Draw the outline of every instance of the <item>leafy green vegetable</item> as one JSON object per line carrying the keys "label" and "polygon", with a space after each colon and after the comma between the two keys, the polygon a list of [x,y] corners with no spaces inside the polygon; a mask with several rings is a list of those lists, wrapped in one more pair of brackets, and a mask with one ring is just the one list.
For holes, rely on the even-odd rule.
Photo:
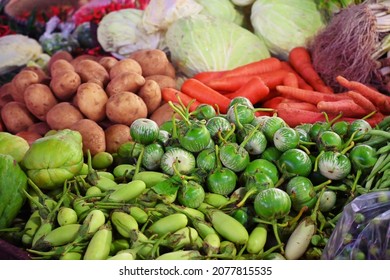
{"label": "leafy green vegetable", "polygon": [[197,73],[204,71],[221,70],[227,70],[252,62],[270,57],[270,54],[262,39],[246,29],[234,23],[215,17],[197,14],[189,17],[182,18],[174,22],[167,30],[165,40],[168,48],[171,54],[172,61],[180,72],[188,76],[192,76]]}
{"label": "leafy green vegetable", "polygon": [[257,0],[253,3],[250,17],[254,32],[256,34],[263,39],[270,52],[274,55],[282,59],[286,59],[290,50],[297,46],[306,46],[309,39],[317,33],[321,28],[326,27],[323,18],[314,0],[293,0],[285,1],[263,0]]}

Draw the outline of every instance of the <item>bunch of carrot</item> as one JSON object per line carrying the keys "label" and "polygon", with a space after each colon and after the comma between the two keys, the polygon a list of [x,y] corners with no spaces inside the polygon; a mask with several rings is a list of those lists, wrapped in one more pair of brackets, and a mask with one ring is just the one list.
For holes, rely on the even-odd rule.
{"label": "bunch of carrot", "polygon": [[242,96],[247,98],[257,107],[274,109],[281,118],[285,119],[288,124],[293,127],[302,123],[312,123],[325,120],[325,113],[330,119],[342,113],[342,119],[349,121],[372,114],[367,120],[373,126],[382,120],[384,116],[390,114],[390,97],[385,95],[370,87],[356,81],[350,81],[341,76],[337,77],[337,82],[345,88],[346,92],[336,93],[328,86],[324,82],[313,67],[309,51],[304,47],[297,47],[291,50],[287,61],[282,61],[277,58],[273,57],[247,64],[230,70],[202,72],[184,81],[180,89],[166,88],[162,90],[162,96],[165,101],[177,102],[179,97],[186,106],[192,100],[196,100],[192,104],[190,110],[194,110],[199,104],[204,103],[215,106],[221,114],[226,112],[230,102],[234,97]]}

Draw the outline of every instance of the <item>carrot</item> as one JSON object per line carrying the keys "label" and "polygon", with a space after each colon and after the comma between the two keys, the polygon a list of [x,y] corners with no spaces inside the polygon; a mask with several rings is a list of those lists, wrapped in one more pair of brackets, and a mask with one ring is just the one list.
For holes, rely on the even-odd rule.
{"label": "carrot", "polygon": [[210,80],[206,82],[204,82],[204,84],[213,89],[219,92],[233,92],[237,90],[247,83],[250,79],[254,77],[255,76],[233,76],[231,77],[223,77],[215,79]]}
{"label": "carrot", "polygon": [[222,76],[223,77],[242,76],[249,76],[261,74],[266,72],[270,72],[281,69],[281,61],[278,59],[274,57],[269,57],[271,58],[266,58],[261,60],[249,63],[235,68],[231,70],[226,71]]}
{"label": "carrot", "polygon": [[[291,102],[282,102],[277,105],[275,109],[285,109],[292,108],[299,109],[316,112],[320,112],[319,111],[316,105],[306,102],[293,102],[289,101]],[[292,117],[294,117],[293,115]]]}
{"label": "carrot", "polygon": [[326,119],[323,113],[319,112],[315,112],[301,109],[293,108],[279,108],[277,111],[277,115],[285,121],[290,127],[294,127],[301,124],[310,123],[314,123],[318,121],[326,121]]}
{"label": "carrot", "polygon": [[183,82],[181,89],[182,92],[195,99],[199,102],[215,106],[219,109],[221,113],[226,113],[231,101],[230,99],[206,85],[198,80],[190,78]]}
{"label": "carrot", "polygon": [[263,102],[262,102],[261,106],[264,108],[267,108],[276,109],[277,107],[285,98],[280,96],[276,96],[276,97],[271,98]]}
{"label": "carrot", "polygon": [[366,110],[366,113],[369,113],[377,110],[376,106],[367,98],[359,93],[354,91],[349,91],[345,94],[348,96],[357,104]]}
{"label": "carrot", "polygon": [[298,81],[298,87],[302,89],[314,90],[313,89],[313,87],[308,84],[291,66],[287,61],[282,61],[282,69],[286,70],[294,74],[296,77]]}
{"label": "carrot", "polygon": [[168,87],[162,89],[162,98],[165,102],[169,102],[170,101],[174,103],[180,103],[179,98],[183,104],[183,105],[187,107],[190,103],[190,102],[194,102],[190,105],[190,112],[194,111],[200,104],[201,103],[197,101],[192,98],[186,94],[174,88]]}
{"label": "carrot", "polygon": [[261,78],[257,76],[254,76],[245,84],[236,91],[232,93],[224,95],[227,97],[231,99],[232,99],[239,96],[248,98],[251,102],[252,104],[256,104],[261,101],[266,97],[267,97],[270,91]]}
{"label": "carrot", "polygon": [[330,87],[326,85],[314,68],[312,63],[311,56],[308,49],[304,47],[295,47],[289,52],[289,56],[288,60],[292,66],[296,71],[308,84],[312,86],[314,90],[326,93],[333,93],[333,91]]}
{"label": "carrot", "polygon": [[259,74],[259,76],[264,82],[270,90],[273,89],[275,89],[278,85],[282,85],[284,79],[289,72],[288,71],[283,69],[279,69],[279,70]]}
{"label": "carrot", "polygon": [[226,71],[205,71],[198,73],[193,76],[192,78],[196,79],[204,83],[205,83],[211,80],[220,78]]}
{"label": "carrot", "polygon": [[318,102],[317,107],[319,111],[322,111],[327,113],[336,114],[342,113],[344,117],[359,117],[357,118],[363,117],[367,114],[366,110],[357,104],[351,99],[344,99],[346,100],[332,101],[322,101]]}
{"label": "carrot", "polygon": [[318,102],[323,101],[333,101],[344,100],[348,98],[346,97],[341,95],[333,94],[328,94],[320,92],[313,90],[308,90],[291,87],[287,86],[280,85],[276,87],[277,91],[284,97],[295,99],[303,101],[317,105]]}
{"label": "carrot", "polygon": [[297,76],[294,73],[290,72],[288,73],[287,73],[283,80],[282,84],[286,86],[289,86],[299,88],[299,84]]}
{"label": "carrot", "polygon": [[371,101],[374,105],[378,107],[380,111],[384,114],[389,114],[390,112],[390,97],[389,97],[370,87],[364,84],[357,81],[351,81],[339,75],[339,76],[336,77],[337,82],[341,85],[350,90],[355,91],[359,93]]}

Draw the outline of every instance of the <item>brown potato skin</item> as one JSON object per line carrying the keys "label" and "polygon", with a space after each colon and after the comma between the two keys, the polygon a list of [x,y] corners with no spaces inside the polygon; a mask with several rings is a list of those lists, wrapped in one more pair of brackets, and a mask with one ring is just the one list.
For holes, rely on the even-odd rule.
{"label": "brown potato skin", "polygon": [[36,140],[43,137],[41,135],[37,133],[32,131],[24,130],[25,131],[21,131],[16,134],[17,136],[21,137],[27,141],[30,146]]}
{"label": "brown potato skin", "polygon": [[109,73],[110,77],[111,80],[115,78],[117,76],[123,73],[132,72],[136,73],[140,75],[143,75],[142,68],[141,66],[136,60],[128,58],[124,58],[126,59],[119,60],[116,64],[112,66]]}
{"label": "brown potato skin", "polygon": [[46,122],[36,122],[27,128],[27,131],[36,133],[42,135],[40,136],[44,136],[50,129],[50,128]]}
{"label": "brown potato skin", "polygon": [[108,97],[104,89],[97,84],[92,82],[83,83],[78,87],[77,92],[74,98],[74,103],[79,109],[87,118],[97,122],[102,121],[106,116],[106,105]]}
{"label": "brown potato skin", "polygon": [[173,66],[170,62],[165,52],[161,50],[157,49],[143,49],[134,52],[130,54],[129,58],[136,60],[140,64],[142,69],[142,73],[145,77],[153,75],[165,75],[169,76],[173,78],[175,77],[175,70]]}
{"label": "brown potato skin", "polygon": [[156,81],[152,80],[147,80],[143,86],[139,89],[138,94],[143,100],[145,103],[147,107],[148,111],[148,115],[152,114],[161,104],[162,100],[162,96],[160,87],[159,86]]}
{"label": "brown potato skin", "polygon": [[33,84],[27,87],[24,92],[24,101],[29,111],[37,118],[42,121],[45,121],[47,112],[55,105],[59,102],[57,100],[52,92],[49,86],[43,84],[37,83],[39,84]]}
{"label": "brown potato skin", "polygon": [[61,59],[66,61],[69,62],[73,60],[73,57],[69,52],[65,51],[58,51],[52,55],[48,63],[47,68],[50,73],[52,70],[51,68],[54,62]]}
{"label": "brown potato skin", "polygon": [[29,111],[24,103],[19,102],[15,101],[11,101],[6,104],[1,110],[1,118],[5,126],[7,131],[13,134],[15,134],[21,131],[25,130],[36,122],[36,119],[33,114]]}
{"label": "brown potato skin", "polygon": [[61,130],[66,128],[70,128],[74,123],[84,118],[84,117],[78,108],[77,108],[68,102],[60,102],[54,106],[47,112],[46,117],[46,121],[51,130]]}
{"label": "brown potato skin", "polygon": [[40,81],[39,75],[33,71],[27,70],[23,70],[19,72],[19,73],[15,75],[11,81],[14,89],[11,93],[14,100],[15,101],[19,102],[24,103],[24,91],[28,86],[32,84],[39,83]]}
{"label": "brown potato skin", "polygon": [[78,63],[84,60],[89,60],[98,61],[100,58],[97,57],[92,55],[87,54],[83,54],[78,56],[77,56],[72,60],[69,62],[74,66],[72,67],[76,68]]}
{"label": "brown potato skin", "polygon": [[54,77],[58,75],[62,75],[60,74],[67,71],[75,71],[75,70],[72,64],[68,61],[64,59],[59,59],[55,61],[54,61],[51,66],[50,69],[50,73],[51,77]]}
{"label": "brown potato skin", "polygon": [[[163,103],[160,107],[155,110],[148,118],[154,121],[160,126],[165,122],[171,120],[174,112],[173,110],[168,103]],[[176,116],[177,119],[180,119],[178,118],[180,117]]]}
{"label": "brown potato skin", "polygon": [[81,81],[82,83],[89,82],[94,81],[92,82],[97,82],[99,85],[104,86],[108,83],[110,78],[109,74],[105,68],[100,64],[96,61],[88,59],[84,59],[86,60],[81,60],[75,67],[75,72],[80,75]]}
{"label": "brown potato skin", "polygon": [[80,85],[81,83],[81,79],[79,75],[74,71],[65,71],[53,77],[50,83],[50,87],[56,97],[57,98],[61,101],[66,101],[71,99],[76,93],[77,89]]}
{"label": "brown potato skin", "polygon": [[106,149],[105,134],[103,129],[95,122],[91,120],[87,119],[82,119],[73,124],[70,129],[80,132],[82,137],[83,151],[85,155],[89,149],[92,156],[99,152],[104,152]]}
{"label": "brown potato skin", "polygon": [[135,72],[127,72],[120,74],[111,80],[108,84],[106,88],[106,91],[109,97],[120,92],[126,91],[133,92],[137,92],[141,86],[143,86],[145,82],[145,78],[141,75]]}
{"label": "brown potato skin", "polygon": [[173,78],[165,75],[161,75],[157,74],[159,75],[153,75],[145,77],[145,80],[153,80],[157,82],[159,85],[161,90],[162,89],[166,87],[177,88],[176,84],[176,80]]}
{"label": "brown potato skin", "polygon": [[102,65],[106,70],[109,74],[111,69],[118,61],[119,60],[114,57],[108,56],[106,56],[99,59],[98,63]]}
{"label": "brown potato skin", "polygon": [[12,96],[12,91],[14,90],[13,86],[11,82],[10,82],[3,84],[0,88],[0,111],[2,107],[9,102],[14,101],[13,97]]}
{"label": "brown potato skin", "polygon": [[106,107],[106,114],[108,119],[112,122],[127,125],[132,125],[133,121],[139,118],[147,118],[147,108],[145,103],[142,98],[134,93],[125,91],[110,96],[107,102]]}
{"label": "brown potato skin", "polygon": [[106,149],[106,151],[110,153],[116,153],[120,145],[131,140],[130,131],[130,127],[126,125],[122,124],[114,124],[105,129]]}

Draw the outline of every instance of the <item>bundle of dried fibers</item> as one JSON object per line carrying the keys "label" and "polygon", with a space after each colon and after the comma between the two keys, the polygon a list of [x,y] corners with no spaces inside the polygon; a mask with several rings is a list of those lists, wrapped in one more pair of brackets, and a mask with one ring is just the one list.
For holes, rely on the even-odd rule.
{"label": "bundle of dried fibers", "polygon": [[332,17],[327,26],[316,35],[309,44],[309,49],[311,53],[314,67],[326,84],[333,88],[335,92],[340,92],[345,89],[337,82],[335,78],[340,75],[350,80],[358,81],[387,91],[386,84],[389,79],[382,74],[380,61],[390,48],[390,46],[385,46],[381,43],[388,34],[390,30],[390,1],[384,1],[381,3],[365,3],[357,5],[353,5],[340,11]]}

